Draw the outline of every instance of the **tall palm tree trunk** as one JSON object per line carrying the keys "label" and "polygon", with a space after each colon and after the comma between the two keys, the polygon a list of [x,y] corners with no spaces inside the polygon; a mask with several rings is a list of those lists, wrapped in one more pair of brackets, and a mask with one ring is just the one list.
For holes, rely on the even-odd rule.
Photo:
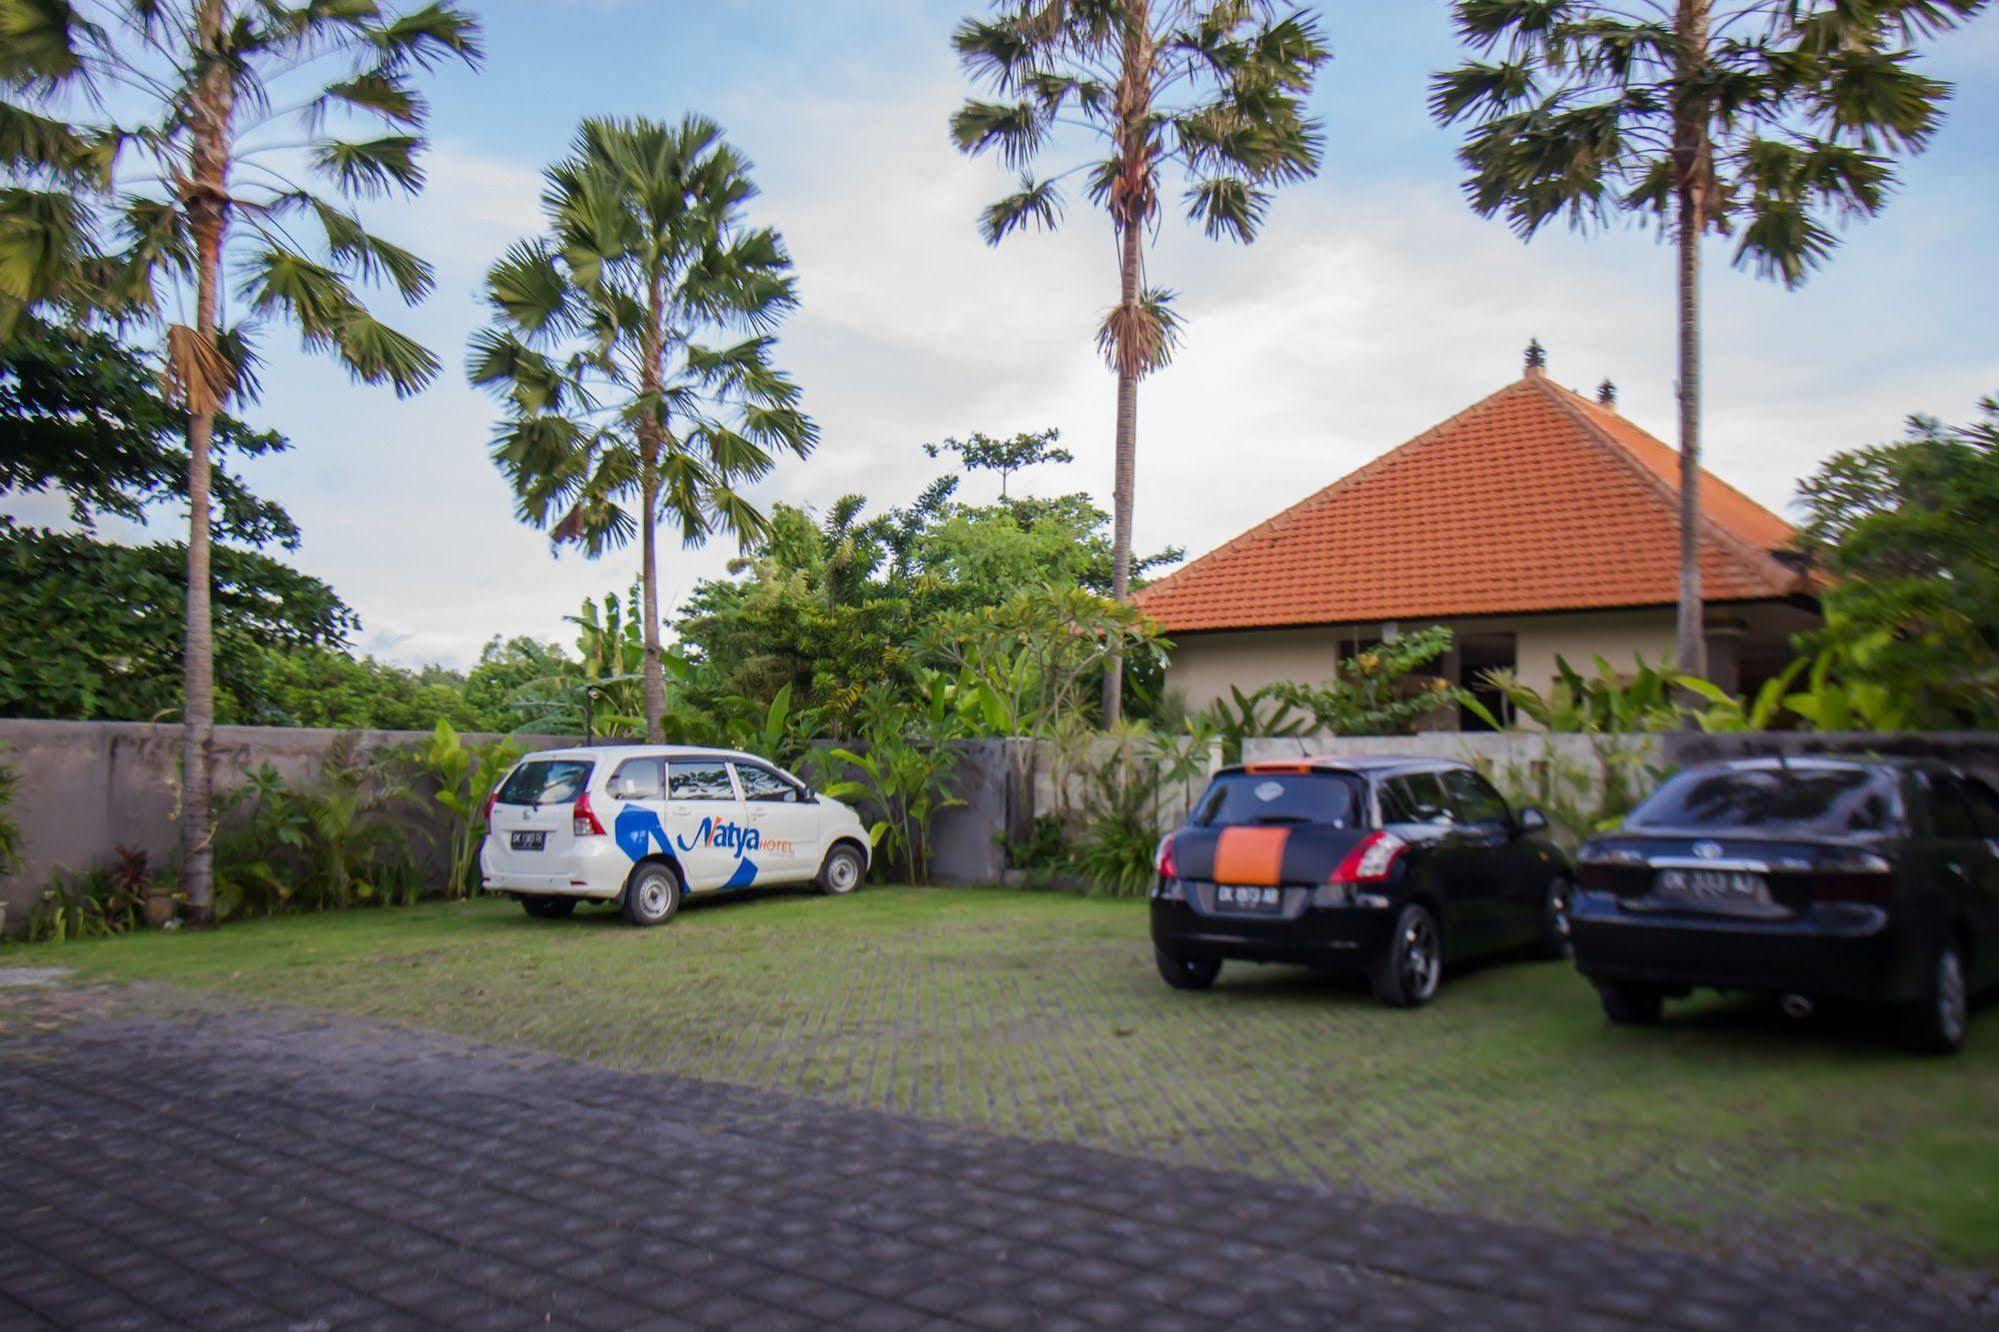
{"label": "tall palm tree trunk", "polygon": [[664,743],[665,694],[659,627],[657,552],[658,465],[663,427],[660,395],[662,384],[661,360],[665,341],[665,283],[663,273],[655,272],[650,283],[647,332],[641,369],[641,398],[645,408],[639,426],[642,467],[642,596],[644,617],[642,683],[647,741],[652,744]]}
{"label": "tall palm tree trunk", "polygon": [[1678,335],[1680,462],[1680,560],[1676,644],[1677,665],[1685,673],[1705,677],[1707,670],[1704,616],[1699,558],[1701,451],[1701,388],[1700,231],[1690,203],[1683,200],[1678,249],[1679,323]]}
{"label": "tall palm tree trunk", "polygon": [[[1709,165],[1705,110],[1683,103],[1675,128],[1678,226],[1678,352],[1680,459],[1680,561],[1676,637],[1677,667],[1685,673],[1706,677],[1707,658],[1699,558],[1701,451],[1701,243],[1705,229]],[[1680,0],[1676,20],[1680,45],[1677,65],[1682,81],[1691,81],[1704,61],[1708,41],[1711,0]]]}
{"label": "tall palm tree trunk", "polygon": [[[189,528],[184,638],[181,852],[186,921],[191,928],[205,928],[213,925],[213,641],[211,591],[211,445],[222,385],[215,382],[211,362],[219,321],[220,271],[227,218],[228,138],[232,93],[227,68],[218,60],[205,74],[194,104],[194,143],[188,207],[198,254],[196,330],[200,358],[181,366],[181,381],[189,400]],[[219,50],[223,36],[224,0],[203,0],[198,15],[197,43],[205,53]]]}
{"label": "tall palm tree trunk", "polygon": [[[1135,479],[1138,373],[1127,355],[1119,367],[1115,432],[1115,468],[1113,502],[1113,555],[1112,596],[1121,603],[1129,595]],[[1138,303],[1142,233],[1139,221],[1131,218],[1120,226],[1121,302],[1128,311]],[[1123,652],[1114,649],[1106,661],[1102,698],[1102,725],[1107,729],[1117,724],[1122,716]]]}
{"label": "tall palm tree trunk", "polygon": [[[657,517],[657,486],[649,479],[642,485],[642,597],[644,618],[642,684],[647,741],[652,744],[665,743],[664,726],[665,697],[659,626],[656,541]],[[648,455],[645,464],[649,475],[656,461]]]}

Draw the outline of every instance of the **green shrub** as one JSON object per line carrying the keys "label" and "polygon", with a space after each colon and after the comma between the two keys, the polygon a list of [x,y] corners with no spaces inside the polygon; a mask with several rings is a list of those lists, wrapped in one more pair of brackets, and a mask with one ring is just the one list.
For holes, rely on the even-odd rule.
{"label": "green shrub", "polygon": [[112,936],[144,927],[146,900],[154,886],[154,878],[146,852],[118,847],[112,865],[75,874],[57,871],[29,910],[27,934],[30,941],[53,941]]}
{"label": "green shrub", "polygon": [[12,872],[20,863],[21,834],[18,825],[7,813],[14,799],[17,787],[17,780],[11,767],[0,761],[0,876]]}

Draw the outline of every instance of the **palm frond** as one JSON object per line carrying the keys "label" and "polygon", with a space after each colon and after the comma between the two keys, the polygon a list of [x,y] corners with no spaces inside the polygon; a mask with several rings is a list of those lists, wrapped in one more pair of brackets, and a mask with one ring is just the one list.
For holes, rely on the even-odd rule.
{"label": "palm frond", "polygon": [[1059,223],[1063,211],[1060,191],[1052,181],[1039,181],[1023,176],[1020,182],[1020,189],[986,208],[981,215],[980,230],[987,243],[996,244],[1013,232],[1030,225],[1037,230],[1053,230]]}
{"label": "palm frond", "polygon": [[395,186],[413,194],[421,190],[425,175],[415,159],[423,141],[415,135],[398,134],[365,141],[327,140],[316,146],[313,153],[315,167],[333,177],[343,191],[362,196],[381,195]]}
{"label": "palm frond", "polygon": [[1113,307],[1102,320],[1097,339],[1097,346],[1115,373],[1142,376],[1166,367],[1179,344],[1182,324],[1173,307],[1176,293],[1156,287],[1143,290],[1134,302]]}

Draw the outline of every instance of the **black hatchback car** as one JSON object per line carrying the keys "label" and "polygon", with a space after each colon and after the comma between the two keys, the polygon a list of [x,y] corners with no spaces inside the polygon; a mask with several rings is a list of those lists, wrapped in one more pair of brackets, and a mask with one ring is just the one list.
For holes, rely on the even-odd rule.
{"label": "black hatchback car", "polygon": [[1829,998],[1899,1006],[1905,1042],[1922,1052],[1951,1053],[1964,1044],[1970,993],[1999,977],[1999,794],[1980,780],[1945,764],[1866,758],[1746,759],[1690,768],[1671,778],[1632,812],[1618,831],[1583,846],[1569,912],[1577,966],[1598,988],[1607,1017],[1620,1024],[1657,1022],[1663,1000],[1702,987],[1774,994],[1796,1015]]}
{"label": "black hatchback car", "polygon": [[1175,989],[1203,989],[1213,984],[1225,959],[1286,963],[1367,973],[1380,1000],[1399,1007],[1423,1004],[1435,994],[1446,963],[1528,947],[1566,952],[1565,900],[1572,874],[1566,858],[1544,835],[1546,818],[1531,808],[1515,814],[1487,781],[1465,763],[1407,758],[1325,759],[1223,768],[1192,807],[1185,823],[1162,841],[1149,910],[1159,973]]}

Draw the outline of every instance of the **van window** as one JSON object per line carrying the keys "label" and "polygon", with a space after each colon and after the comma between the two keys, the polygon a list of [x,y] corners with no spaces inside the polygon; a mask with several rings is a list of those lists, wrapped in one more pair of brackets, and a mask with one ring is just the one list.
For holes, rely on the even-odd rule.
{"label": "van window", "polygon": [[593,767],[589,761],[561,759],[531,760],[519,765],[508,777],[498,793],[497,803],[511,805],[535,805],[571,803],[584,791]]}
{"label": "van window", "polygon": [[742,787],[745,800],[755,802],[797,803],[802,798],[793,784],[769,769],[739,763],[735,765],[738,779]]}
{"label": "van window", "polygon": [[702,800],[733,801],[735,796],[727,765],[723,760],[671,760],[668,765],[669,798],[676,800]]}
{"label": "van window", "polygon": [[610,778],[609,793],[615,798],[626,800],[663,798],[662,761],[656,758],[633,758],[622,763]]}

